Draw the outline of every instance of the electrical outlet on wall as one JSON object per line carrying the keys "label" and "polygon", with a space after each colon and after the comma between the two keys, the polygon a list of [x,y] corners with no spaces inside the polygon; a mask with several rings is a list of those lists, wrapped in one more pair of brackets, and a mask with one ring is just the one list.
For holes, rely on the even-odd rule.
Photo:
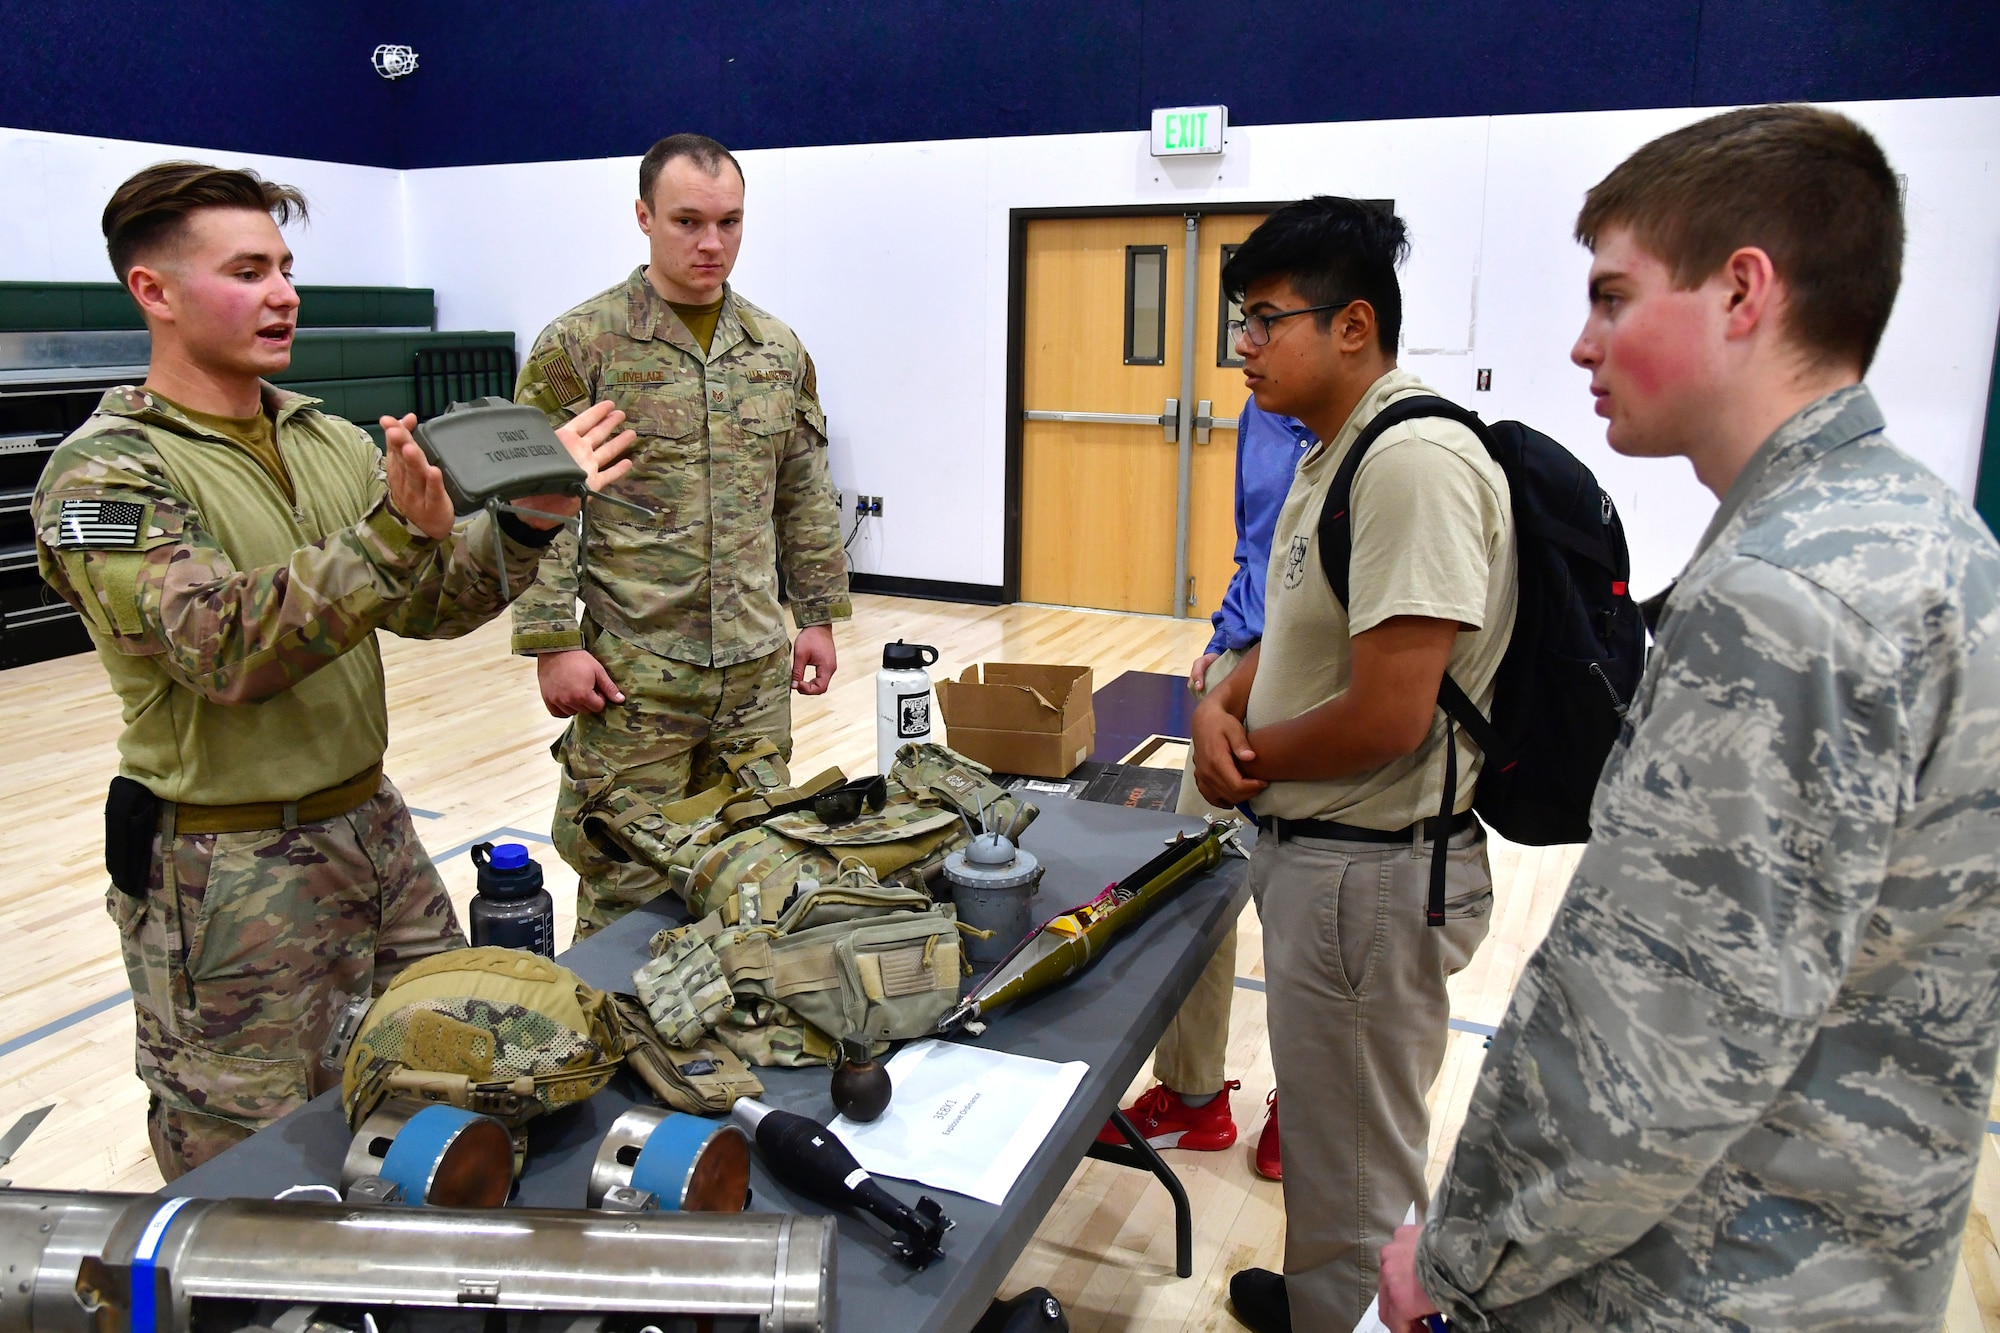
{"label": "electrical outlet on wall", "polygon": [[872,517],[881,517],[883,512],[883,498],[879,496],[870,496],[868,500],[868,514]]}

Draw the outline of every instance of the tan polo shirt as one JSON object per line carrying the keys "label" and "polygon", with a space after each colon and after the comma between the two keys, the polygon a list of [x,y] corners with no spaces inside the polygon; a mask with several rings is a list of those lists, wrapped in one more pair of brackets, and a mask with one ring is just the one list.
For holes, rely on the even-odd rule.
{"label": "tan polo shirt", "polygon": [[[1422,616],[1461,623],[1448,671],[1490,717],[1496,673],[1514,626],[1517,594],[1515,542],[1508,484],[1502,470],[1471,431],[1445,419],[1423,418],[1392,427],[1372,446],[1356,472],[1351,492],[1350,608],[1343,609],[1323,572],[1317,530],[1328,487],[1353,441],[1381,410],[1400,398],[1436,393],[1413,374],[1397,368],[1371,386],[1337,436],[1310,449],[1300,462],[1276,528],[1267,580],[1265,633],[1246,718],[1251,730],[1300,715],[1346,690],[1351,674],[1350,638],[1396,616]],[[1414,753],[1371,772],[1330,781],[1274,783],[1251,803],[1257,813],[1293,819],[1326,819],[1381,830],[1399,829],[1438,813],[1443,788],[1445,716],[1437,711],[1429,734]],[[1482,755],[1460,731],[1457,811],[1470,808]]]}

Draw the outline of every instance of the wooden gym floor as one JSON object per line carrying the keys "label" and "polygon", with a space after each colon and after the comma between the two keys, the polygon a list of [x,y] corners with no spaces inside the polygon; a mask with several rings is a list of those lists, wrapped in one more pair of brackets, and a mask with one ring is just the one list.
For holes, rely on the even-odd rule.
{"label": "wooden gym floor", "polygon": [[[119,712],[93,656],[84,655],[0,673],[0,734],[15,737],[0,759],[0,937],[17,956],[0,981],[0,1133],[22,1112],[52,1102],[56,1109],[3,1173],[25,1187],[149,1190],[161,1183],[143,1132],[143,1089],[131,1072],[133,1025],[114,933],[102,907],[101,800],[113,767]],[[1261,939],[1254,910],[1245,912],[1230,1043],[1239,1145],[1223,1153],[1168,1152],[1187,1185],[1196,1216],[1195,1277],[1174,1278],[1172,1210],[1166,1193],[1146,1174],[1086,1161],[1003,1285],[1003,1295],[1041,1284],[1058,1294],[1078,1332],[1238,1329],[1226,1306],[1228,1275],[1245,1265],[1280,1267],[1284,1221],[1280,1187],[1254,1176],[1249,1158],[1272,1080],[1265,1030]],[[554,771],[545,749],[561,728],[539,705],[531,662],[507,655],[504,620],[452,644],[383,639],[392,717],[387,769],[404,793],[463,916],[474,876],[464,849],[495,834],[545,844],[553,804]],[[940,648],[939,676],[985,660],[1090,663],[1099,686],[1126,670],[1182,672],[1207,639],[1207,623],[1024,606],[992,608],[860,596],[854,621],[836,630],[843,666],[827,696],[795,700],[796,768],[807,773],[833,763],[861,773],[874,767],[873,674],[881,642],[901,637]],[[1495,840],[1492,856],[1498,902],[1492,931],[1469,969],[1453,982],[1455,1033],[1433,1094],[1432,1178],[1441,1170],[1477,1074],[1485,1029],[1498,1022],[1522,964],[1545,930],[1575,862],[1575,848],[1523,849]],[[2000,1151],[1990,1135],[1945,1327],[1953,1333],[2000,1328],[2000,1257],[1991,1223],[2000,1215]],[[570,936],[573,882],[546,846],[536,847],[556,897],[559,940]]]}

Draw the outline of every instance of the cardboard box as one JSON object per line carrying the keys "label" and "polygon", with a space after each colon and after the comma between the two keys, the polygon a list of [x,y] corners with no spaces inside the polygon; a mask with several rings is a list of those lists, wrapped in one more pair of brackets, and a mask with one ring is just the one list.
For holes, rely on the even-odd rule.
{"label": "cardboard box", "polygon": [[935,688],[946,726],[947,746],[999,772],[1055,778],[1065,778],[1089,756],[1094,744],[1093,679],[1090,667],[1001,663],[986,663],[967,668],[957,680],[942,680]]}

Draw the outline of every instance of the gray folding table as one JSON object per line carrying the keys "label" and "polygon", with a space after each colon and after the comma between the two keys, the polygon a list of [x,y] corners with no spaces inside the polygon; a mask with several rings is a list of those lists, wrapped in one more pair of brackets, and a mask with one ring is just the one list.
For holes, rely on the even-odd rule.
{"label": "gray folding table", "polygon": [[[890,1178],[884,1184],[909,1204],[924,1192],[939,1200],[954,1223],[942,1261],[918,1273],[893,1260],[878,1229],[856,1216],[839,1218],[835,1330],[959,1332],[971,1328],[1086,1154],[1163,1171],[1177,1197],[1183,1274],[1188,1264],[1185,1194],[1151,1150],[1093,1149],[1094,1140],[1248,897],[1246,864],[1231,854],[1217,869],[1187,885],[1079,977],[996,1016],[977,1044],[1055,1062],[1085,1061],[1090,1069],[1065,1112],[1000,1206]],[[1057,798],[1050,800],[1022,840],[1048,867],[1033,905],[1040,920],[1083,902],[1153,857],[1176,830],[1199,830],[1198,820]],[[336,1184],[349,1136],[336,1095],[330,1092],[169,1186],[166,1193],[213,1197],[265,1197],[299,1182]],[[652,1103],[644,1088],[622,1071],[598,1097],[531,1125],[529,1162],[513,1202],[526,1206],[581,1208],[595,1147],[617,1115],[636,1102]],[[560,960],[594,986],[627,991],[652,933],[687,918],[671,895],[650,904],[568,951]],[[771,1105],[832,1120],[828,1072],[817,1069],[759,1069]],[[828,1210],[787,1190],[753,1162],[753,1209],[823,1214]]]}

